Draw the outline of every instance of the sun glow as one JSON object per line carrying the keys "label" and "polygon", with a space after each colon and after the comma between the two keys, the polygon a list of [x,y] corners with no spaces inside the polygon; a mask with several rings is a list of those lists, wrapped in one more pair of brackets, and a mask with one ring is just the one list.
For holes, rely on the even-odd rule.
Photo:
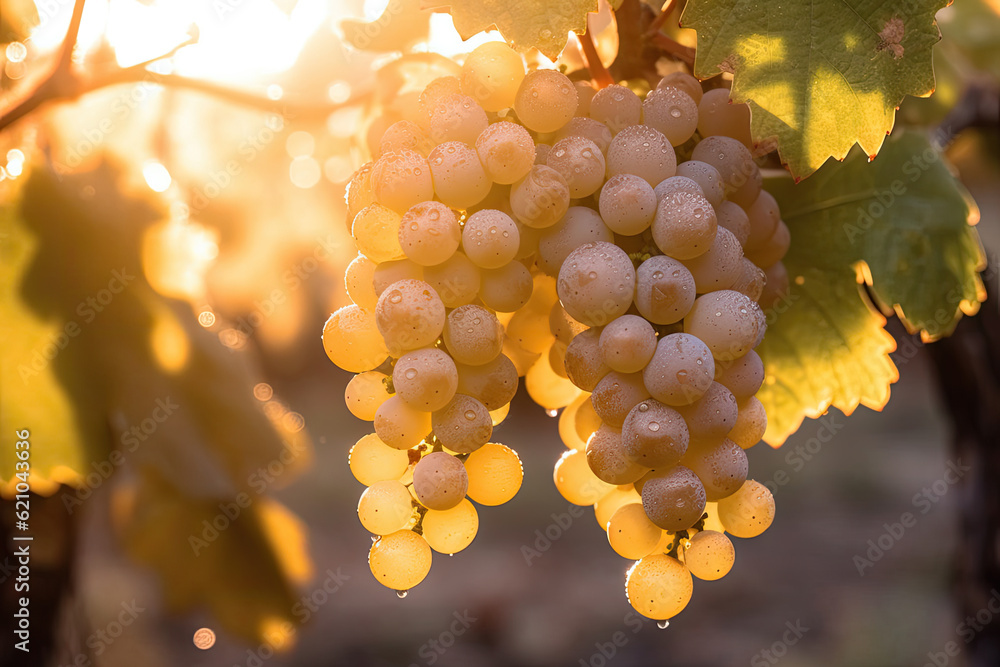
{"label": "sun glow", "polygon": [[[197,42],[181,49],[173,58],[173,71],[181,75],[240,83],[258,82],[261,76],[272,76],[286,70],[294,64],[313,32],[330,18],[331,4],[325,0],[299,0],[289,15],[270,0],[159,0],[144,3],[137,0],[92,0],[86,4],[79,35],[79,54],[89,52],[105,40],[113,47],[118,64],[124,67],[147,61],[170,51],[196,34]],[[47,50],[55,48],[63,40],[72,12],[72,2],[66,2],[53,9],[39,8],[40,21],[31,38],[36,48]]]}

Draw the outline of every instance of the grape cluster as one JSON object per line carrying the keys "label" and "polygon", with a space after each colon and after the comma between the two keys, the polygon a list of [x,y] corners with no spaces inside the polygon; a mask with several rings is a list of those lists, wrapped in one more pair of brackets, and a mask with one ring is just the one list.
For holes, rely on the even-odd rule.
{"label": "grape cluster", "polygon": [[346,288],[353,302],[331,315],[322,334],[328,356],[340,367],[359,374],[347,386],[346,399],[352,414],[374,422],[374,430],[351,449],[350,467],[367,488],[357,508],[363,525],[378,537],[368,558],[374,576],[385,585],[403,592],[425,578],[432,550],[451,554],[470,544],[479,523],[475,505],[503,504],[517,492],[523,475],[517,453],[490,440],[522,378],[531,398],[559,420],[559,433],[567,449],[554,468],[555,487],[573,504],[591,505],[615,552],[636,562],[626,576],[626,593],[637,612],[664,621],[687,606],[694,577],[714,581],[732,568],[735,548],[726,534],[749,538],[764,532],[774,516],[773,498],[764,486],[748,478],[746,450],[759,442],[767,425],[763,405],[754,397],[765,376],[756,348],[767,328],[763,311],[786,292],[788,278],[782,263],[790,235],[752,157],[747,106],[730,104],[726,88],[703,91],[700,83],[684,72],[666,76],[642,99],[628,87],[613,84],[601,90],[551,69],[526,72],[522,57],[502,43],[490,42],[469,53],[458,76],[434,79],[403,118],[387,127],[373,152],[377,158],[356,171],[347,191],[348,217],[359,254],[346,270]]}

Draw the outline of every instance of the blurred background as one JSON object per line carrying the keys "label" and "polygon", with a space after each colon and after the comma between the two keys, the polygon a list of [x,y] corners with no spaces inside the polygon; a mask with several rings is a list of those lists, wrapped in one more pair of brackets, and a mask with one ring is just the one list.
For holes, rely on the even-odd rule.
{"label": "blurred background", "polygon": [[[345,218],[344,189],[353,171],[369,159],[369,145],[431,79],[456,71],[447,57],[466,53],[495,32],[462,43],[447,14],[418,13],[415,2],[367,0],[3,0],[0,31],[3,97],[0,101],[0,247],[3,299],[3,432],[31,427],[36,480],[32,508],[32,655],[0,647],[4,665],[463,665],[467,666],[742,665],[1000,665],[1000,618],[986,605],[999,583],[995,528],[1000,527],[1000,502],[990,495],[998,408],[997,251],[1000,247],[996,95],[1000,71],[1000,9],[995,0],[966,0],[937,14],[945,39],[935,50],[938,91],[930,100],[906,99],[896,122],[931,128],[947,124],[948,156],[981,209],[980,230],[991,266],[984,278],[992,299],[949,340],[926,347],[892,321],[900,379],[885,410],[811,419],[778,451],[761,444],[750,452],[752,478],[772,484],[778,508],[775,525],[760,539],[738,540],[736,568],[720,582],[698,582],[690,606],[664,630],[634,614],[623,595],[626,562],[611,551],[591,509],[570,507],[551,485],[551,467],[562,452],[555,422],[521,393],[494,438],[518,450],[526,469],[523,490],[507,505],[484,509],[474,545],[451,558],[437,557],[426,581],[402,599],[373,580],[366,564],[370,538],[353,511],[363,489],[347,468],[347,450],[369,428],[342,405],[348,375],[329,363],[319,341],[328,314],[347,302],[342,271],[355,254]],[[601,61],[613,63],[619,34],[604,3],[594,25]],[[6,550],[0,563],[5,638],[14,604],[12,557]],[[966,650],[967,611],[980,611],[975,653]],[[917,518],[900,536],[878,541],[908,511]],[[214,630],[215,646],[201,651],[191,639],[201,627]],[[975,386],[963,374],[970,359],[987,369]],[[9,550],[12,513],[4,502],[2,544]],[[68,27],[80,30],[74,49],[63,46]],[[581,62],[572,41],[563,59]],[[959,463],[973,470],[952,484]]]}

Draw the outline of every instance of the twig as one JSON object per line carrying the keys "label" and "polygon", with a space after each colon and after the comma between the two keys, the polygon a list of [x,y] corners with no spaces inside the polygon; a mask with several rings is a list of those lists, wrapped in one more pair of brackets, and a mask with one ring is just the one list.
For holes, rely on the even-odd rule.
{"label": "twig", "polygon": [[598,89],[602,89],[615,83],[613,78],[603,64],[596,49],[593,39],[588,14],[588,27],[586,32],[577,36],[589,72]]}
{"label": "twig", "polygon": [[85,0],[76,0],[73,8],[73,12],[70,23],[62,44],[59,59],[57,65],[57,70],[68,70],[71,68],[73,52],[76,46],[81,23]]}
{"label": "twig", "polygon": [[660,13],[656,17],[649,26],[645,36],[647,38],[651,38],[660,33],[660,29],[669,17],[672,12],[674,4],[674,0],[668,0],[661,9]]}
{"label": "twig", "polygon": [[682,45],[671,38],[661,33],[658,33],[650,37],[650,41],[654,46],[675,59],[684,62],[689,65],[693,65],[695,56],[695,49]]}
{"label": "twig", "polygon": [[[288,119],[322,118],[336,110],[359,102],[370,94],[356,95],[344,103],[332,104],[312,104],[286,99],[276,100],[251,92],[221,85],[213,82],[189,78],[174,74],[158,74],[147,69],[149,65],[173,55],[180,49],[197,41],[197,36],[193,35],[164,54],[138,64],[123,68],[115,68],[87,78],[72,69],[71,56],[79,26],[77,21],[76,27],[72,24],[61,49],[58,63],[51,73],[36,86],[0,113],[0,132],[47,103],[72,101],[97,90],[120,84],[145,82],[163,86],[200,92],[234,104],[279,114]],[[83,0],[78,0],[74,8],[74,18],[82,13]]]}

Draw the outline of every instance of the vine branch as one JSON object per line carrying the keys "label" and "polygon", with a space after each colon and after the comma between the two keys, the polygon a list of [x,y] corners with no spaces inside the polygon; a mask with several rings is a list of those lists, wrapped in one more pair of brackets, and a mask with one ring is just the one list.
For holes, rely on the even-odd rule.
{"label": "vine branch", "polygon": [[690,66],[693,66],[695,58],[695,49],[681,44],[669,37],[658,32],[649,37],[650,43],[664,53],[673,58],[684,62]]}
{"label": "vine branch", "polygon": [[590,24],[589,14],[588,13],[587,26],[587,30],[581,35],[577,35],[578,40],[589,72],[598,89],[602,89],[615,83],[613,78],[603,64],[596,49],[596,46],[593,40]]}

